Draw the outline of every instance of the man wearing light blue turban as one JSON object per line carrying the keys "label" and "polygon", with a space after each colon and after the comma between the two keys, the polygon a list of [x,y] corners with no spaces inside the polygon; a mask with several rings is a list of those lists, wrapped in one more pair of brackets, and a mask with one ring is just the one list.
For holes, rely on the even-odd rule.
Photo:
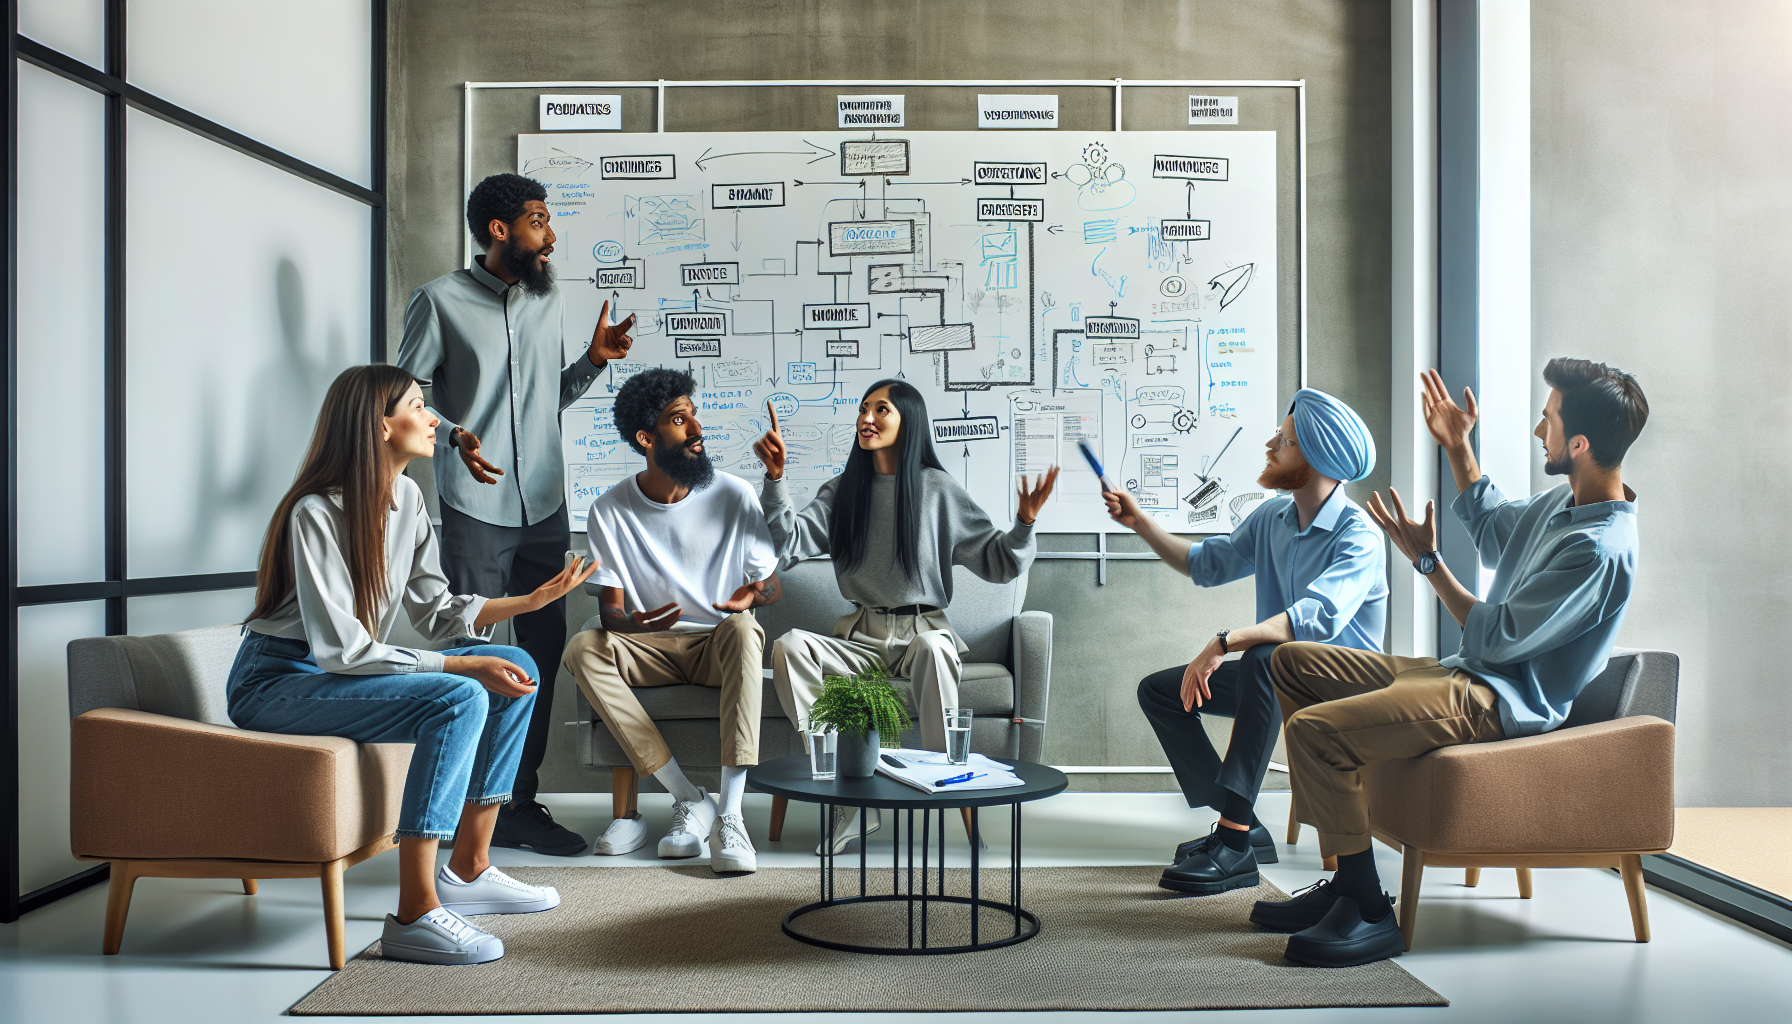
{"label": "man wearing light blue turban", "polygon": [[[1266,463],[1256,485],[1286,492],[1257,506],[1230,534],[1192,541],[1170,534],[1164,522],[1143,512],[1129,492],[1104,492],[1111,517],[1136,532],[1170,565],[1204,588],[1256,576],[1256,623],[1216,632],[1190,663],[1149,675],[1138,685],[1139,702],[1162,743],[1190,807],[1209,806],[1222,815],[1208,836],[1182,843],[1159,883],[1163,888],[1204,895],[1259,885],[1258,864],[1277,862],[1274,839],[1252,812],[1282,721],[1270,671],[1270,656],[1279,644],[1299,640],[1379,652],[1382,648],[1387,599],[1383,540],[1363,510],[1348,499],[1341,483],[1363,479],[1374,469],[1376,450],[1366,425],[1348,406],[1323,392],[1302,388],[1279,428],[1266,443]],[[1215,750],[1200,720],[1203,713],[1234,719],[1231,739],[1224,758]],[[1223,660],[1232,652],[1243,652],[1239,661]]]}

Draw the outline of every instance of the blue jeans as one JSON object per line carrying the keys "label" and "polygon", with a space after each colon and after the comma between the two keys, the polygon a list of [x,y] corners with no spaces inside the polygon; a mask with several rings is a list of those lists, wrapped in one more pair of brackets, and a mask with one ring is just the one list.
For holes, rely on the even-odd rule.
{"label": "blue jeans", "polygon": [[[247,631],[227,682],[228,715],[243,729],[275,733],[340,736],[360,743],[415,743],[395,834],[401,837],[449,839],[454,836],[464,803],[493,804],[509,800],[536,694],[513,698],[492,694],[473,678],[449,673],[420,673],[393,675],[348,675],[325,673],[312,658],[307,643]],[[444,651],[445,655],[495,656],[513,662],[535,679],[538,670],[529,655],[517,647],[481,645]]]}

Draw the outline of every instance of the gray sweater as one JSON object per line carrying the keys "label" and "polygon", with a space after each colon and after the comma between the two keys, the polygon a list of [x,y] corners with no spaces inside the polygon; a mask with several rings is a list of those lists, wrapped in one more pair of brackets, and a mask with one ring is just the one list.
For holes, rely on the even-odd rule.
{"label": "gray sweater", "polygon": [[[842,595],[860,606],[875,608],[891,608],[918,604],[947,608],[953,595],[951,565],[962,565],[983,580],[1005,584],[1026,572],[1035,554],[1032,526],[1017,521],[1010,531],[999,530],[970,496],[946,471],[924,468],[918,544],[919,579],[905,578],[895,549],[895,476],[875,475],[865,557],[855,570],[846,573],[836,561],[836,576]],[[761,503],[783,569],[799,560],[829,553],[829,523],[840,476],[823,484],[810,504],[799,512],[792,505],[784,480],[765,480]]]}

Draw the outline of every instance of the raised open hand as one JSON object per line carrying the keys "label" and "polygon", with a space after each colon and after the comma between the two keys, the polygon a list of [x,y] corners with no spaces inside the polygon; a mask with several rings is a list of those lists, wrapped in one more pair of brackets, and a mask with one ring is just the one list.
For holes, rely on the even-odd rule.
{"label": "raised open hand", "polygon": [[1053,466],[1049,471],[1035,478],[1030,488],[1024,473],[1019,477],[1017,488],[1017,518],[1023,523],[1030,525],[1035,522],[1042,507],[1053,491],[1059,472],[1059,467]]}
{"label": "raised open hand", "polygon": [[460,429],[453,435],[452,442],[465,466],[476,481],[486,484],[497,484],[495,477],[504,475],[502,470],[486,460],[480,454],[480,441],[478,437],[465,429]]}
{"label": "raised open hand", "polygon": [[629,333],[635,321],[633,313],[619,324],[612,325],[609,321],[610,304],[606,299],[601,310],[587,355],[593,363],[601,365],[607,361],[625,359],[634,341]]}
{"label": "raised open hand", "polygon": [[1478,419],[1478,405],[1471,388],[1464,387],[1463,392],[1465,408],[1458,406],[1447,390],[1438,371],[1431,369],[1421,374],[1421,398],[1423,415],[1429,431],[1438,444],[1447,449],[1467,446],[1468,438]]}
{"label": "raised open hand", "polygon": [[1420,557],[1437,549],[1437,530],[1435,522],[1435,502],[1427,501],[1423,523],[1410,520],[1397,491],[1390,487],[1389,491],[1393,504],[1392,513],[1383,503],[1378,492],[1371,494],[1367,509],[1372,518],[1388,535],[1398,550],[1411,562],[1416,563]]}
{"label": "raised open hand", "polygon": [[559,574],[534,590],[531,595],[531,603],[538,609],[547,606],[590,578],[597,566],[597,559],[576,559]]}
{"label": "raised open hand", "polygon": [[786,460],[786,451],[777,416],[769,400],[766,405],[771,424],[770,428],[753,446],[754,451],[766,468],[766,475],[773,480],[781,479],[784,472]]}

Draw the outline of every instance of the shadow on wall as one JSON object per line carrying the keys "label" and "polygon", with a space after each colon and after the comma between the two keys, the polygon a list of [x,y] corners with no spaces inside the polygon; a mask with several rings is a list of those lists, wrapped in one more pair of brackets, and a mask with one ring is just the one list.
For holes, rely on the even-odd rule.
{"label": "shadow on wall", "polygon": [[[251,535],[257,545],[270,515],[294,477],[329,383],[349,361],[347,338],[340,322],[329,323],[321,346],[308,344],[304,276],[291,258],[281,258],[274,271],[274,305],[278,322],[278,348],[261,365],[202,367],[198,390],[200,435],[194,470],[197,505],[190,533],[183,546],[187,564],[215,564],[219,559],[239,563],[246,553],[219,549],[233,536]],[[247,563],[231,569],[253,569],[258,550],[247,551]],[[228,423],[232,409],[240,412],[240,422]],[[233,433],[241,443],[228,443]]]}

